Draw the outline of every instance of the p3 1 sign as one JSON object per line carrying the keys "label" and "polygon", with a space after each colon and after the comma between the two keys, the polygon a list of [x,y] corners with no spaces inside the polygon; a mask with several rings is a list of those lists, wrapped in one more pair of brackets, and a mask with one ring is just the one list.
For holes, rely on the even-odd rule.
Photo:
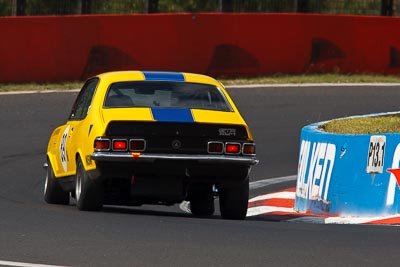
{"label": "p3 1 sign", "polygon": [[371,136],[368,151],[367,167],[366,169],[367,173],[383,173],[384,159],[385,150],[386,144],[386,136]]}

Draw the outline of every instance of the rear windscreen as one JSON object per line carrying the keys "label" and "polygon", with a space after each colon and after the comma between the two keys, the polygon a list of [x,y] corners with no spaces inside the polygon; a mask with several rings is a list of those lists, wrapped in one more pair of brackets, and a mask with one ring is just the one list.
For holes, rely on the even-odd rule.
{"label": "rear windscreen", "polygon": [[125,107],[178,108],[183,108],[202,109],[222,111],[233,111],[224,95],[216,86],[204,84],[180,82],[137,81],[134,82],[120,82],[112,84],[108,90],[104,104],[104,107],[112,108],[119,107]]}

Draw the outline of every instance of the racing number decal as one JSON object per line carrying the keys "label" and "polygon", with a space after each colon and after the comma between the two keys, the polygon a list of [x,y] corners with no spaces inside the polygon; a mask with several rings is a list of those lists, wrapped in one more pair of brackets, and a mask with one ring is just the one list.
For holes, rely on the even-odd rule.
{"label": "racing number decal", "polygon": [[60,144],[60,156],[61,162],[64,172],[68,171],[67,170],[67,152],[66,145],[69,131],[70,127],[71,126],[67,126],[67,127],[64,132],[62,136],[62,138]]}

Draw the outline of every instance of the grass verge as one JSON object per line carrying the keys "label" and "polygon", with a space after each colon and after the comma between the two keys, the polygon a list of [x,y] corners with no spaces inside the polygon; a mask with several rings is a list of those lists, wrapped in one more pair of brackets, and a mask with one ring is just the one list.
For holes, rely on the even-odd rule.
{"label": "grass verge", "polygon": [[400,132],[400,115],[384,115],[386,116],[366,117],[346,118],[333,120],[327,123],[320,126],[320,128],[326,132],[342,134],[375,134],[392,133],[396,133]]}
{"label": "grass verge", "polygon": [[75,82],[51,83],[20,83],[16,84],[8,83],[0,83],[0,92],[22,91],[37,91],[58,90],[66,90],[79,89],[83,86],[83,82],[79,82],[77,81]]}
{"label": "grass verge", "polygon": [[276,75],[258,77],[250,78],[220,79],[225,85],[232,85],[255,84],[294,84],[317,83],[382,83],[400,83],[400,75],[380,75],[358,74],[351,75],[335,74],[315,74],[293,75],[276,74]]}
{"label": "grass verge", "polygon": [[[316,74],[292,75],[276,74],[276,75],[248,78],[220,78],[218,79],[226,85],[262,84],[293,84],[316,83],[400,83],[400,76],[390,75],[374,75],[362,74],[352,75],[330,74]],[[35,91],[58,90],[64,90],[79,89],[83,85],[83,81],[73,81],[75,82],[51,83],[26,83],[20,84],[0,83],[0,92],[19,91]]]}

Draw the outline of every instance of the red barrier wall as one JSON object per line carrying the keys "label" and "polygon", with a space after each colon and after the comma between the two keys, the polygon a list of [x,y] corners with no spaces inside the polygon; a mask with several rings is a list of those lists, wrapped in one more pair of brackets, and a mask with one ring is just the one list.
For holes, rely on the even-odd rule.
{"label": "red barrier wall", "polygon": [[175,14],[99,16],[11,17],[0,18],[0,82],[34,82],[81,80],[103,71],[130,69],[183,71],[209,74],[215,76],[250,76],[277,73],[294,73],[336,71],[347,73],[363,72],[376,73],[400,73],[400,18],[291,14]]}

